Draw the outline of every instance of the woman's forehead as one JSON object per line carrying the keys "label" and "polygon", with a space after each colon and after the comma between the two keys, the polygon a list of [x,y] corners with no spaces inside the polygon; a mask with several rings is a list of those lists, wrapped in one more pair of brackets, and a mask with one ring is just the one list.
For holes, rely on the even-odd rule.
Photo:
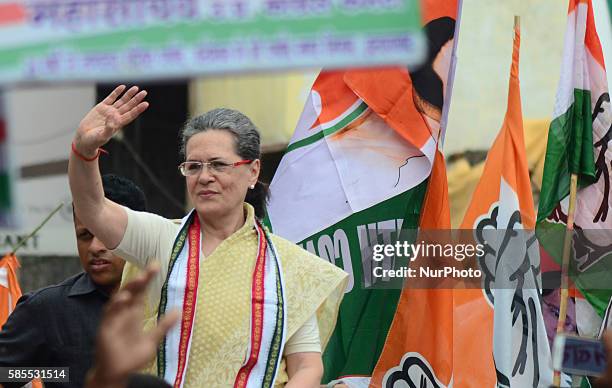
{"label": "woman's forehead", "polygon": [[225,130],[207,130],[194,135],[187,141],[186,149],[187,157],[193,154],[201,155],[204,154],[209,157],[228,155],[235,155],[235,143],[234,136],[229,132]]}

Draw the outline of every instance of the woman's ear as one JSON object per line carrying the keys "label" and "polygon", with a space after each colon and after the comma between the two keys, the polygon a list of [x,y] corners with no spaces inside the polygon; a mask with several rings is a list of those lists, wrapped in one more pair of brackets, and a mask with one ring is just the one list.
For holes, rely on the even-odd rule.
{"label": "woman's ear", "polygon": [[250,165],[251,179],[252,177],[251,185],[255,185],[257,183],[258,179],[260,173],[261,163],[259,159],[255,159]]}

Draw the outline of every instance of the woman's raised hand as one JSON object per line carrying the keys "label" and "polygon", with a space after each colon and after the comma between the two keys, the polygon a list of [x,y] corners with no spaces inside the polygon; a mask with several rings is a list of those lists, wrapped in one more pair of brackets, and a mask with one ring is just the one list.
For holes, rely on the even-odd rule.
{"label": "woman's raised hand", "polygon": [[82,154],[86,156],[93,156],[97,154],[98,148],[106,144],[115,133],[138,117],[143,112],[149,107],[148,102],[143,101],[146,96],[147,92],[143,90],[139,92],[139,88],[135,85],[125,92],[126,85],[120,85],[113,90],[105,99],[88,112],[79,125],[74,141],[74,147]]}

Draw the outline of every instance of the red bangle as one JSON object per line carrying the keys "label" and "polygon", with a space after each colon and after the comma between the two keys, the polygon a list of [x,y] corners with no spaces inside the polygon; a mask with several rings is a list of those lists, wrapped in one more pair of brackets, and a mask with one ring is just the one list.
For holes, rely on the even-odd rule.
{"label": "red bangle", "polygon": [[90,162],[96,160],[100,155],[101,154],[108,154],[108,153],[105,149],[99,148],[97,149],[97,153],[94,157],[90,158],[88,158],[83,155],[79,152],[77,150],[75,146],[74,142],[72,142],[71,145],[72,152],[79,158],[85,161]]}

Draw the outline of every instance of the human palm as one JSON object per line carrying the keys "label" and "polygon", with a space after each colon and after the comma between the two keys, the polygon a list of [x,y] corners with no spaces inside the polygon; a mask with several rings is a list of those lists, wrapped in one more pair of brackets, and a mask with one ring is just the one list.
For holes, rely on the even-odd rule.
{"label": "human palm", "polygon": [[108,367],[108,363],[112,365],[108,370],[113,370],[116,376],[124,376],[145,366],[155,353],[158,338],[144,333],[141,325],[144,315],[141,301],[129,301],[128,298],[137,299],[130,296],[124,297],[120,296],[118,301],[109,310],[110,317],[106,321],[107,326],[100,332],[98,344],[98,351],[103,354],[109,354],[114,356],[108,358],[101,363]]}
{"label": "human palm", "polygon": [[146,96],[147,92],[143,90],[139,92],[139,88],[135,86],[132,87],[124,93],[126,86],[122,84],[113,90],[105,99],[88,112],[79,125],[75,139],[75,146],[82,153],[91,155],[95,153],[97,149],[107,143],[114,134],[126,125],[130,123],[148,108],[148,102],[143,101]]}

